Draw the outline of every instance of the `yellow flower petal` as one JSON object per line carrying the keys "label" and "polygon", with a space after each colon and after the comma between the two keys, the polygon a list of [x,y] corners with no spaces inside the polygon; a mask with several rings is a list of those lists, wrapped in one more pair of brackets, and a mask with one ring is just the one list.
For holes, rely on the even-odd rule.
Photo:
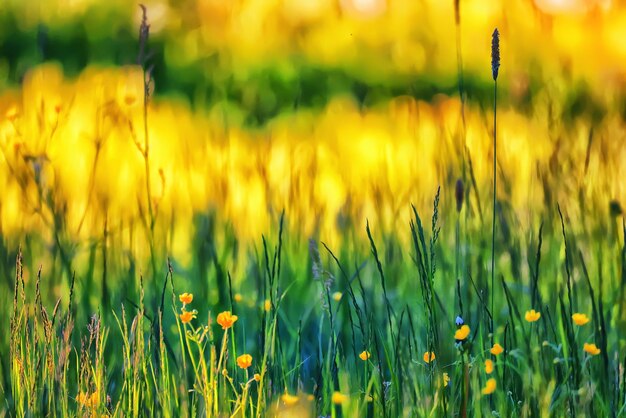
{"label": "yellow flower petal", "polygon": [[471,331],[469,326],[467,325],[463,325],[458,329],[457,329],[454,336],[455,340],[463,341],[464,340],[468,337]]}
{"label": "yellow flower petal", "polygon": [[481,392],[483,395],[487,395],[491,394],[496,390],[497,386],[496,380],[493,378],[491,378],[487,380],[487,381],[484,388],[483,388]]}
{"label": "yellow flower petal", "polygon": [[582,326],[588,323],[590,320],[586,314],[582,313],[575,313],[572,315],[572,319],[575,324],[579,326]]}
{"label": "yellow flower petal", "polygon": [[496,356],[497,356],[503,353],[504,351],[504,349],[499,343],[495,343],[491,349],[490,348],[490,353]]}
{"label": "yellow flower petal", "polygon": [[541,315],[541,313],[536,311],[533,309],[529,310],[531,311],[526,311],[525,316],[525,320],[528,322],[535,322],[540,319]]}

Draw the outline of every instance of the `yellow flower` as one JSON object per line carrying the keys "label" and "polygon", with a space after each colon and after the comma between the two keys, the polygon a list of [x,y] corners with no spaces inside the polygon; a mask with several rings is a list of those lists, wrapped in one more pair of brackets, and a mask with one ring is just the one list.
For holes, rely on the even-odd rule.
{"label": "yellow flower", "polygon": [[487,395],[491,394],[496,390],[497,384],[495,379],[493,378],[489,378],[491,379],[488,379],[485,386],[482,390],[481,392],[483,395]]}
{"label": "yellow flower", "polygon": [[435,360],[436,356],[434,352],[428,352],[428,351],[424,353],[423,358],[424,362],[429,363]]}
{"label": "yellow flower", "polygon": [[533,322],[537,321],[541,317],[541,313],[539,312],[537,312],[533,309],[529,310],[531,311],[526,311],[525,314],[525,320],[528,322]]}
{"label": "yellow flower", "polygon": [[347,401],[349,397],[337,391],[336,390],[333,394],[331,399],[334,404],[341,404]]}
{"label": "yellow flower", "polygon": [[469,335],[471,331],[469,326],[467,325],[463,325],[458,329],[457,329],[454,335],[455,340],[457,340],[461,341],[466,339]]}
{"label": "yellow flower", "polygon": [[594,343],[588,344],[590,343],[584,343],[583,350],[584,348],[584,351],[593,356],[598,355],[601,351]]}
{"label": "yellow flower", "polygon": [[179,301],[185,305],[187,305],[191,303],[193,299],[193,294],[188,293],[184,293],[180,295],[179,296]]}
{"label": "yellow flower", "polygon": [[88,406],[86,405],[89,400],[89,396],[87,393],[81,392],[77,395],[76,400],[76,401],[79,405],[84,406]]}
{"label": "yellow flower", "polygon": [[497,356],[503,353],[504,351],[504,349],[499,343],[495,343],[491,349],[490,348],[490,353],[496,356]]}
{"label": "yellow flower", "polygon": [[243,369],[246,369],[251,366],[252,362],[252,356],[248,354],[243,354],[236,358],[237,366]]}
{"label": "yellow flower", "polygon": [[222,375],[225,377],[229,376],[228,375],[228,371],[227,369],[223,369],[222,371]]}
{"label": "yellow flower", "polygon": [[180,319],[183,324],[189,323],[191,320],[195,318],[195,314],[192,312],[186,311],[184,309],[180,315]]}
{"label": "yellow flower", "polygon": [[291,395],[288,393],[286,393],[281,396],[281,399],[285,405],[290,406],[294,405],[295,404],[299,401],[299,397],[295,395]]}
{"label": "yellow flower", "polygon": [[243,299],[242,295],[240,293],[236,293],[233,297],[234,301],[237,302],[241,302]]}
{"label": "yellow flower", "polygon": [[575,324],[579,326],[581,326],[587,324],[590,320],[586,314],[582,313],[576,313],[572,315],[572,319]]}
{"label": "yellow flower", "polygon": [[443,375],[443,386],[446,387],[449,385],[450,379],[449,374],[446,372],[444,372]]}
{"label": "yellow flower", "polygon": [[271,308],[271,301],[268,299],[267,298],[264,302],[264,306],[263,307],[266,312],[269,312]]}
{"label": "yellow flower", "polygon": [[364,361],[368,360],[371,356],[371,354],[367,351],[365,350],[359,354],[359,358]]}
{"label": "yellow flower", "polygon": [[80,392],[77,396],[76,400],[78,404],[84,407],[89,408],[96,407],[98,404],[99,395],[98,397],[98,391],[94,391],[91,395],[86,392]]}
{"label": "yellow flower", "polygon": [[223,330],[225,330],[232,327],[234,323],[238,320],[238,316],[236,315],[232,315],[230,311],[225,311],[218,314],[217,319],[217,323],[221,326]]}
{"label": "yellow flower", "polygon": [[493,372],[494,368],[494,364],[492,360],[488,359],[486,360],[485,361],[485,371],[487,374],[491,374]]}
{"label": "yellow flower", "polygon": [[307,396],[307,400],[309,401],[313,401],[315,399],[314,396],[315,395],[309,394]]}
{"label": "yellow flower", "polygon": [[332,296],[333,300],[337,301],[338,302],[340,301],[342,297],[342,293],[340,292],[334,292]]}
{"label": "yellow flower", "polygon": [[259,382],[261,381],[261,377],[260,374],[256,373],[255,372],[254,377],[253,375],[255,381]]}

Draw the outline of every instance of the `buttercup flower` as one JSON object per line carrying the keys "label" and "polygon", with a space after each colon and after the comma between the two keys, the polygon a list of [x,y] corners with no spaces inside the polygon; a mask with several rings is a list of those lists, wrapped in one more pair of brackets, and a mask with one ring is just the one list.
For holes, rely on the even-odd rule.
{"label": "buttercup flower", "polygon": [[491,394],[496,390],[497,386],[496,380],[493,378],[491,378],[487,380],[487,381],[484,388],[483,388],[481,392],[483,395],[487,395]]}
{"label": "buttercup flower", "polygon": [[334,292],[332,296],[333,300],[337,301],[338,302],[340,301],[342,297],[342,293],[340,292]]}
{"label": "buttercup flower", "polygon": [[469,335],[471,331],[469,326],[467,325],[463,325],[458,329],[457,329],[454,336],[455,340],[462,341],[466,339]]}
{"label": "buttercup flower", "polygon": [[584,351],[593,356],[600,354],[601,350],[594,344],[596,343],[584,343],[583,350],[584,348]]}
{"label": "buttercup flower", "polygon": [[236,293],[233,297],[234,301],[237,302],[241,302],[243,299],[242,295],[240,293]]}
{"label": "buttercup flower", "polygon": [[588,323],[590,320],[586,314],[582,313],[575,313],[572,315],[572,319],[575,324],[579,326],[582,326]]}
{"label": "buttercup flower", "polygon": [[499,343],[495,343],[491,349],[490,348],[490,353],[496,356],[497,356],[503,353],[504,351],[504,349]]}
{"label": "buttercup flower", "polygon": [[371,354],[367,351],[365,350],[359,354],[359,358],[364,361],[368,360],[371,356]]}
{"label": "buttercup flower", "polygon": [[333,394],[331,399],[334,404],[340,404],[345,402],[348,400],[348,396],[344,395],[337,391],[336,390]]}
{"label": "buttercup flower", "polygon": [[76,400],[78,404],[84,407],[88,408],[92,408],[97,406],[98,404],[98,392],[96,391],[91,394],[89,394],[86,392],[80,392],[77,396]]}
{"label": "buttercup flower", "polygon": [[450,379],[449,374],[446,372],[444,372],[443,375],[443,386],[446,387],[449,385]]}
{"label": "buttercup flower", "polygon": [[494,368],[494,364],[492,360],[488,359],[486,360],[485,361],[485,371],[487,374],[491,374],[493,372]]}
{"label": "buttercup flower", "polygon": [[266,312],[269,312],[271,308],[271,301],[268,299],[267,298],[264,302],[264,306],[263,307]]}
{"label": "buttercup flower", "polygon": [[299,397],[294,395],[290,395],[289,393],[286,393],[281,396],[281,398],[282,402],[286,405],[289,406],[293,405],[297,403],[299,399]]}
{"label": "buttercup flower", "polygon": [[434,352],[428,352],[428,351],[424,353],[423,358],[424,362],[429,363],[435,360],[436,356]]}
{"label": "buttercup flower", "polygon": [[197,316],[193,312],[185,311],[184,309],[180,315],[179,314],[181,322],[184,324],[188,323]]}
{"label": "buttercup flower", "polygon": [[525,320],[528,322],[536,322],[541,317],[541,313],[539,312],[537,312],[533,309],[529,310],[531,311],[526,311],[525,314]]}
{"label": "buttercup flower", "polygon": [[179,301],[185,305],[187,305],[191,303],[193,299],[193,294],[188,293],[184,293],[180,295],[179,296]]}
{"label": "buttercup flower", "polygon": [[218,314],[216,322],[221,326],[223,330],[225,330],[232,327],[234,323],[238,320],[238,316],[236,315],[232,315],[230,311],[225,311]]}
{"label": "buttercup flower", "polygon": [[255,373],[253,377],[254,377],[254,380],[258,382],[261,381],[261,377],[260,374],[256,373]]}
{"label": "buttercup flower", "polygon": [[236,358],[237,366],[243,369],[246,369],[251,366],[252,362],[252,356],[248,354],[243,354]]}

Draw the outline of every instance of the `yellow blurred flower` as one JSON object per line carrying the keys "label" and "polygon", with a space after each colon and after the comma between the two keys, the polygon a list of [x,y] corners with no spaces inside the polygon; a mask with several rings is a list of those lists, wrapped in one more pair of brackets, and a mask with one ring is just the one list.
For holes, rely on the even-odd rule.
{"label": "yellow blurred flower", "polygon": [[191,303],[193,299],[193,294],[188,293],[184,293],[180,295],[179,296],[179,301],[185,305],[187,305]]}
{"label": "yellow blurred flower", "polygon": [[271,308],[271,301],[268,299],[267,298],[264,302],[264,303],[263,307],[266,312],[269,312]]}
{"label": "yellow blurred flower", "polygon": [[234,323],[238,320],[238,316],[236,315],[232,315],[230,311],[225,311],[218,314],[216,322],[221,326],[223,330],[227,330],[227,329],[232,327]]}
{"label": "yellow blurred flower", "polygon": [[251,366],[252,362],[252,356],[248,354],[243,354],[236,358],[237,366],[243,369],[246,369]]}
{"label": "yellow blurred flower", "polygon": [[584,351],[593,356],[600,354],[601,350],[594,344],[596,343],[584,343],[583,350],[584,348]]}
{"label": "yellow blurred flower", "polygon": [[240,293],[236,293],[233,297],[234,301],[237,302],[241,302],[243,299],[242,295]]}
{"label": "yellow blurred flower", "polygon": [[494,368],[494,364],[492,360],[488,359],[486,359],[485,362],[485,370],[486,374],[490,374],[493,372]]}
{"label": "yellow blurred flower", "polygon": [[333,394],[331,399],[334,404],[341,404],[347,401],[348,400],[348,396],[341,393],[337,391],[336,390]]}
{"label": "yellow blurred flower", "polygon": [[496,390],[497,386],[496,380],[493,378],[491,378],[487,380],[487,381],[484,388],[480,391],[483,395],[487,395],[491,394]]}
{"label": "yellow blurred flower", "polygon": [[299,397],[295,395],[292,395],[288,393],[284,393],[281,397],[282,402],[287,406],[291,406],[295,404],[299,401]]}
{"label": "yellow blurred flower", "polygon": [[253,377],[255,381],[259,382],[261,381],[261,377],[260,374],[256,373],[255,373]]}
{"label": "yellow blurred flower", "polygon": [[83,407],[90,408],[97,407],[99,398],[97,390],[90,394],[81,391],[76,398],[77,403]]}
{"label": "yellow blurred flower", "polygon": [[572,319],[575,324],[579,326],[582,326],[588,323],[590,320],[586,314],[582,313],[575,313],[572,315]]}
{"label": "yellow blurred flower", "polygon": [[490,348],[490,353],[496,356],[497,356],[503,353],[504,351],[504,349],[499,343],[495,343],[491,349]]}
{"label": "yellow blurred flower", "polygon": [[457,329],[454,335],[455,340],[463,341],[464,340],[468,337],[471,331],[469,326],[467,325],[463,325],[458,329]]}
{"label": "yellow blurred flower", "polygon": [[180,319],[183,324],[186,324],[196,317],[196,315],[192,312],[186,311],[184,309],[180,315]]}
{"label": "yellow blurred flower", "polygon": [[364,361],[368,360],[371,356],[371,355],[368,351],[364,350],[359,354],[359,358]]}
{"label": "yellow blurred flower", "polygon": [[334,292],[332,296],[333,300],[337,301],[338,302],[340,301],[342,297],[342,293],[340,292]]}
{"label": "yellow blurred flower", "polygon": [[444,372],[443,375],[443,386],[446,387],[449,385],[450,379],[449,374],[446,372]]}
{"label": "yellow blurred flower", "polygon": [[526,311],[525,314],[525,320],[528,322],[533,322],[537,321],[541,317],[541,313],[536,311],[533,309],[529,310],[531,311]]}
{"label": "yellow blurred flower", "polygon": [[428,351],[423,354],[423,358],[424,362],[429,363],[435,360],[436,356],[434,352],[428,352]]}

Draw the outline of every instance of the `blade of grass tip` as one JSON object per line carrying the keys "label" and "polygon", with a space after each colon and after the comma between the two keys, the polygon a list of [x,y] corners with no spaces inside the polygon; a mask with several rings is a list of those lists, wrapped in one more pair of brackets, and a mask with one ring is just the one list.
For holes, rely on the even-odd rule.
{"label": "blade of grass tip", "polygon": [[557,202],[557,207],[560,219],[561,225],[562,234],[564,242],[565,248],[565,263],[567,278],[566,284],[569,304],[569,317],[571,318],[573,314],[573,306],[574,302],[572,298],[573,296],[571,279],[570,262],[569,249],[567,241],[563,216],[561,210],[560,206]]}
{"label": "blade of grass tip", "polygon": [[[361,315],[360,309],[357,302],[352,288],[351,281],[338,259],[334,254],[324,242],[321,243],[334,260],[347,283],[348,287],[348,292],[355,310],[359,324],[363,333],[364,328],[364,324]],[[348,317],[351,329],[352,335],[352,342],[353,352],[355,364],[359,365],[358,364],[358,359],[356,345],[356,337],[355,328],[350,307],[349,308],[349,304],[347,308],[348,313]],[[361,344],[365,347],[365,343]],[[339,307],[338,305],[337,310],[338,312]]]}
{"label": "blade of grass tip", "polygon": [[[469,148],[466,147],[466,151],[469,171],[471,183],[471,188],[474,192],[477,207],[480,221],[480,224],[483,225],[484,223],[484,218],[482,208],[480,195],[475,175],[473,168],[472,158],[470,153]],[[468,200],[470,194],[468,192]]]}
{"label": "blade of grass tip", "polygon": [[489,308],[486,303],[482,297],[480,292],[476,286],[476,285],[470,272],[468,270],[468,277],[477,296],[481,305],[482,305],[484,311],[487,315],[488,320],[491,321],[491,313],[489,310]]}
{"label": "blade of grass tip", "polygon": [[283,209],[281,213],[279,225],[278,249],[277,254],[278,252],[277,273],[276,271],[277,287],[276,291],[278,295],[278,281],[280,278],[281,265],[282,257],[283,241],[284,223],[285,209]]}
{"label": "blade of grass tip", "polygon": [[361,296],[363,303],[363,312],[366,317],[372,314],[371,310],[368,309],[367,300],[367,296],[363,284],[360,273],[361,270],[357,265],[355,261],[355,267],[357,282],[359,284],[359,288],[361,292]]}
{"label": "blade of grass tip", "polygon": [[[521,317],[517,307],[514,302],[513,298],[505,282],[503,277],[501,277],[501,281],[503,288],[509,312],[510,322],[515,327],[516,320],[517,318],[517,323],[522,330],[524,329],[522,325]],[[530,352],[530,344],[528,340],[528,336],[524,335],[524,339],[526,343],[528,352]],[[512,337],[513,339],[513,346],[517,346],[517,339],[515,334],[513,333]]]}
{"label": "blade of grass tip", "polygon": [[548,319],[548,323],[550,324],[550,329],[552,332],[553,337],[556,343],[558,336],[557,338],[556,328],[551,312],[548,305],[544,305],[544,311]]}
{"label": "blade of grass tip", "polygon": [[373,239],[371,233],[369,225],[369,221],[366,221],[366,230],[370,243],[371,251],[375,259],[383,292],[387,313],[387,317],[390,335],[393,339],[392,317],[392,312],[391,305],[389,301],[386,288],[384,272],[379,258],[377,249]]}
{"label": "blade of grass tip", "polygon": [[234,307],[233,299],[232,284],[232,279],[229,271],[227,271],[228,288],[229,292],[229,307],[230,311],[234,314],[236,313]]}
{"label": "blade of grass tip", "polygon": [[540,264],[541,256],[541,251],[543,239],[543,227],[544,223],[542,219],[541,221],[538,233],[538,241],[534,267],[533,272],[531,284],[531,299],[532,306],[539,306],[543,305],[539,291],[538,287],[539,273]]}

